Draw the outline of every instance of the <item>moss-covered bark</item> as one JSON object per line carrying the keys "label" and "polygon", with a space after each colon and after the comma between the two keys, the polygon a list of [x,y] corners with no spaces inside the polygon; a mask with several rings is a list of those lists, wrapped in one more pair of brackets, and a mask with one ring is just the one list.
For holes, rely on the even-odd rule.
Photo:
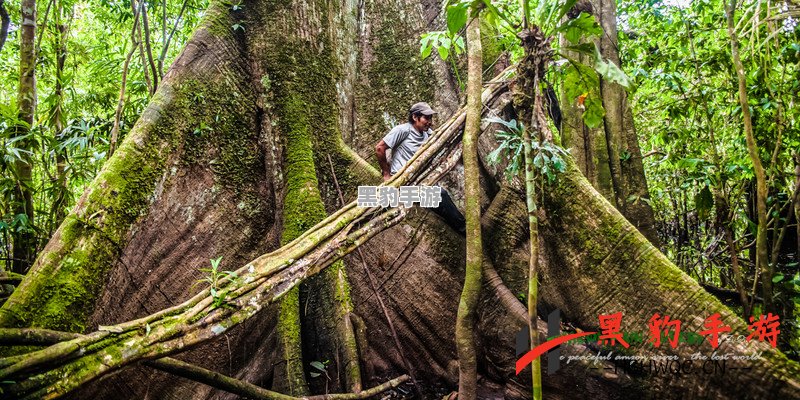
{"label": "moss-covered bark", "polygon": [[[718,313],[735,335],[750,333],[745,323],[676,267],[616,211],[612,205],[598,196],[570,160],[566,174],[560,175],[557,184],[544,190],[547,218],[543,233],[550,262],[545,269],[544,296],[551,305],[560,308],[567,318],[577,322],[585,330],[599,330],[598,315],[623,311],[622,331],[645,332],[650,317],[656,312],[683,321],[681,332],[701,332],[705,318]],[[727,353],[743,355],[762,351],[764,359],[760,361],[728,361],[728,367],[753,368],[747,373],[682,376],[680,380],[657,376],[646,377],[652,386],[685,398],[735,397],[745,392],[754,398],[798,397],[798,365],[764,343],[738,344],[727,342],[716,349],[718,354]],[[700,347],[680,346],[676,349],[662,348],[656,350],[647,341],[628,350],[640,354],[670,353],[688,359],[693,351],[712,352],[707,343]]]}
{"label": "moss-covered bark", "polygon": [[[203,64],[216,56],[213,52],[198,60],[186,52],[175,63],[194,63],[172,71],[169,81],[164,84],[113,158],[109,160],[40,255],[28,276],[4,306],[0,315],[0,325],[40,327],[76,332],[83,331],[110,270],[116,263],[130,238],[130,228],[145,215],[174,177],[174,167],[182,162],[196,162],[206,155],[205,150],[210,137],[214,137],[221,150],[219,176],[224,185],[241,186],[255,177],[246,173],[254,158],[246,153],[250,149],[238,132],[252,129],[253,107],[242,104],[250,95],[240,91],[244,84],[231,86],[228,77],[201,79]],[[228,19],[211,8],[204,24],[205,29],[221,23],[218,19]],[[260,201],[246,191],[240,192],[246,207],[257,208]],[[192,45],[213,45],[201,29]],[[236,42],[214,43],[220,52],[236,50]]]}
{"label": "moss-covered bark", "polygon": [[[344,149],[341,138],[336,86],[341,70],[336,58],[337,28],[328,17],[343,14],[338,5],[322,1],[307,4],[264,2],[257,5],[265,28],[260,34],[270,36],[266,41],[258,36],[250,43],[254,59],[264,73],[261,81],[269,82],[270,90],[266,100],[267,116],[276,123],[282,137],[286,186],[283,213],[283,242],[288,243],[327,216],[325,204],[339,204],[334,176],[338,184],[352,188],[355,177],[365,172],[351,166],[359,161]],[[341,376],[329,372],[334,381],[326,385],[324,373],[311,382],[314,390],[360,389],[360,370],[355,338],[347,317],[352,310],[346,273],[342,263],[337,263],[299,290],[293,290],[284,301],[280,311],[279,326],[286,363],[276,367],[275,384],[277,388],[298,395],[309,393],[302,368],[312,361],[332,361],[330,371],[343,371]]]}
{"label": "moss-covered bark", "polygon": [[27,219],[27,229],[18,229],[12,232],[13,242],[13,259],[11,263],[11,270],[16,273],[25,273],[30,266],[34,256],[36,244],[32,229],[35,225],[33,202],[33,159],[31,150],[35,142],[31,134],[31,130],[34,126],[34,119],[37,99],[35,75],[36,63],[36,55],[35,43],[37,14],[36,13],[36,0],[26,0],[21,2],[20,7],[21,20],[19,32],[20,41],[19,76],[18,94],[17,99],[19,124],[14,128],[15,136],[23,138],[15,145],[21,150],[19,158],[14,160],[14,174],[16,178],[12,211],[16,215],[24,215]]}
{"label": "moss-covered bark", "polygon": [[476,306],[480,294],[482,275],[481,269],[483,253],[481,226],[481,215],[479,169],[477,145],[481,122],[482,108],[481,96],[482,78],[482,57],[479,9],[473,8],[467,27],[468,67],[467,99],[466,118],[463,142],[463,156],[465,175],[467,254],[464,283],[458,309],[456,325],[456,339],[459,361],[459,399],[477,399],[477,359],[475,347],[474,328],[476,320]]}

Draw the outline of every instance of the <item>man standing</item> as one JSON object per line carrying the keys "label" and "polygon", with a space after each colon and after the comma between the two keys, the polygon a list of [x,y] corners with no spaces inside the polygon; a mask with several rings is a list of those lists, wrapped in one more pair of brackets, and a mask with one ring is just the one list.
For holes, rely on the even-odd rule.
{"label": "man standing", "polygon": [[[393,174],[397,173],[413,156],[432,133],[431,129],[433,116],[437,113],[426,103],[420,102],[410,106],[408,118],[408,122],[394,127],[376,146],[376,153],[384,181],[389,180]],[[446,190],[441,189],[442,199],[438,207],[432,208],[434,212],[441,216],[450,227],[463,236],[465,235],[465,221],[464,217],[455,205]],[[386,158],[386,149],[391,149],[391,164]]]}

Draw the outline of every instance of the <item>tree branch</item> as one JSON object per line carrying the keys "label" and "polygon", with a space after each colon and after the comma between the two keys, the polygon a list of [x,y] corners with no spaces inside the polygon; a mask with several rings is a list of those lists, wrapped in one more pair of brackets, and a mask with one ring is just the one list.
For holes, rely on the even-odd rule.
{"label": "tree branch", "polygon": [[[208,385],[212,387],[245,397],[263,400],[295,400],[300,398],[294,397],[271,391],[250,383],[243,381],[173,358],[166,357],[160,359],[143,362],[147,366],[178,376]],[[0,333],[0,342],[4,345],[35,345],[52,344],[84,337],[84,335],[74,333],[42,329],[11,329],[1,328]],[[398,386],[409,379],[408,375],[403,375],[381,385],[358,393],[340,394],[334,394],[304,397],[303,400],[337,400],[364,399]]]}
{"label": "tree branch", "polygon": [[[184,0],[184,2],[176,20],[170,32],[168,37],[164,41],[162,49],[158,59],[158,68],[163,78],[164,71],[163,73],[164,62],[171,40],[182,18],[182,16],[188,5],[188,0]],[[166,24],[166,19],[163,23]]]}
{"label": "tree branch", "polygon": [[[363,267],[378,301],[388,325],[397,349],[399,355],[404,364],[416,391],[420,394],[419,390],[412,366],[406,357],[402,346],[395,329],[394,325],[375,283],[375,280],[365,260],[362,250],[359,248],[356,250]],[[328,159],[338,196],[342,207],[345,203],[343,195],[339,187],[332,161],[328,154]]]}

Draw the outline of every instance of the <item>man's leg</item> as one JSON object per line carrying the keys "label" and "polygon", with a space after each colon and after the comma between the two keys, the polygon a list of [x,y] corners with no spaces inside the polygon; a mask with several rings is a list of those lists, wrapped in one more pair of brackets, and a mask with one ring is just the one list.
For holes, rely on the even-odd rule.
{"label": "man's leg", "polygon": [[438,207],[431,209],[437,214],[442,217],[449,226],[462,236],[465,236],[466,229],[465,224],[465,218],[455,205],[448,193],[444,188],[441,188],[441,195],[442,199]]}

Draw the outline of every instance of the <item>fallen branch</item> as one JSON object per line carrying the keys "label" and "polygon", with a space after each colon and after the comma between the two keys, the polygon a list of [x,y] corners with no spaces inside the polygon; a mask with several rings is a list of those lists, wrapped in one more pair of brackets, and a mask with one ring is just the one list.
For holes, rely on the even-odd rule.
{"label": "fallen branch", "polygon": [[365,399],[398,386],[409,379],[409,375],[404,375],[367,390],[357,393],[335,394],[301,397],[294,397],[268,390],[246,382],[178,360],[170,358],[165,358],[154,361],[146,362],[147,365],[160,370],[214,387],[243,397],[264,400],[336,400]]}
{"label": "fallen branch", "polygon": [[9,271],[0,272],[1,276],[0,277],[0,283],[10,283],[12,284],[21,282],[25,275]]}
{"label": "fallen branch", "polygon": [[[208,385],[212,387],[245,397],[264,400],[317,400],[328,399],[332,400],[361,399],[369,397],[398,386],[409,379],[409,375],[403,375],[373,388],[357,393],[320,395],[300,398],[286,395],[265,389],[256,385],[233,378],[180,360],[167,357],[144,362],[147,366],[178,376]],[[58,343],[83,337],[84,335],[66,332],[43,329],[0,329],[0,344],[7,345],[41,345]]]}
{"label": "fallen branch", "polygon": [[[406,357],[398,337],[392,320],[389,315],[382,298],[376,286],[374,278],[366,262],[361,248],[356,249],[358,256],[367,275],[372,289],[376,296],[388,325],[400,357],[404,364],[416,391],[421,395],[415,376],[413,369]],[[340,206],[345,206],[345,201],[343,195],[339,186],[332,160],[328,154],[328,160],[331,170],[332,175],[339,199],[341,203]]]}

